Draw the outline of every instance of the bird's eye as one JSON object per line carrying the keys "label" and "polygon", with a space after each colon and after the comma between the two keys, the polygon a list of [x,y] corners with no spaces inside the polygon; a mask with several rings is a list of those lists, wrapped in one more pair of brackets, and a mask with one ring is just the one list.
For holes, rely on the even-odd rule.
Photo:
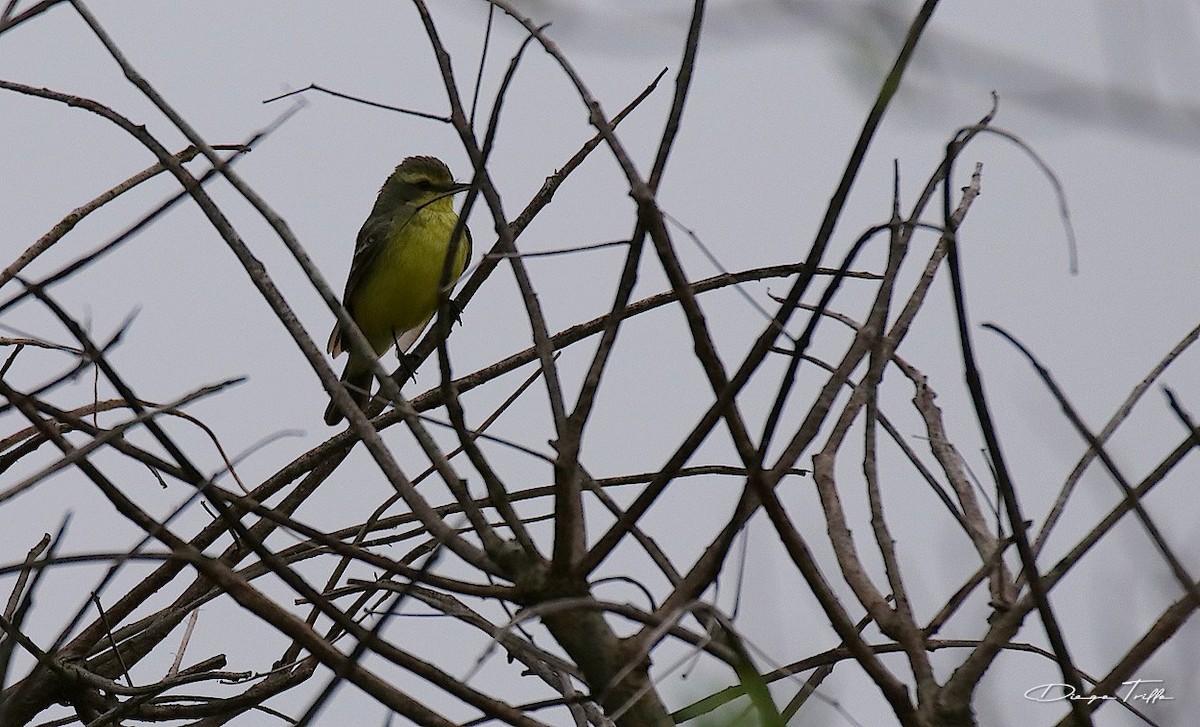
{"label": "bird's eye", "polygon": [[430,180],[426,179],[422,179],[417,181],[414,186],[423,191],[429,191],[433,190],[434,186]]}

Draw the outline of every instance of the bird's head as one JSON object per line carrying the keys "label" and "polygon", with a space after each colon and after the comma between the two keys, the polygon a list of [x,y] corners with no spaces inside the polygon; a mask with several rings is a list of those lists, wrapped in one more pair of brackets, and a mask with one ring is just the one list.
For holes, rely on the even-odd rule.
{"label": "bird's head", "polygon": [[410,204],[418,207],[435,206],[451,207],[451,199],[453,195],[469,188],[469,184],[456,182],[447,166],[437,158],[428,156],[414,156],[406,159],[395,169],[385,183],[380,195],[380,202],[386,198],[393,204]]}

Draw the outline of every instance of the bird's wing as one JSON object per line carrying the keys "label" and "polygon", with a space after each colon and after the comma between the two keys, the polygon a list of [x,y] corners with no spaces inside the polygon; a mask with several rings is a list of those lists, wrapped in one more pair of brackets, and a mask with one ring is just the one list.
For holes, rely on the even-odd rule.
{"label": "bird's wing", "polygon": [[359,231],[343,297],[343,304],[348,305],[354,292],[385,246],[388,232],[393,222],[394,216],[370,217]]}
{"label": "bird's wing", "polygon": [[[342,305],[349,308],[353,292],[362,281],[367,271],[370,270],[385,244],[388,231],[396,217],[392,215],[369,217],[357,235],[355,248],[342,300]],[[336,358],[345,350],[340,323],[335,323],[327,345],[327,351]]]}

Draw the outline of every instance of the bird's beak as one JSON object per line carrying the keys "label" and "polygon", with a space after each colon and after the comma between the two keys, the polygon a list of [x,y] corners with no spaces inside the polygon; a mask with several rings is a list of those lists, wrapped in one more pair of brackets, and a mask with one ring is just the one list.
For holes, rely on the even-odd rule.
{"label": "bird's beak", "polygon": [[449,190],[451,194],[456,194],[465,191],[469,190],[471,187],[471,183],[456,183],[451,186]]}

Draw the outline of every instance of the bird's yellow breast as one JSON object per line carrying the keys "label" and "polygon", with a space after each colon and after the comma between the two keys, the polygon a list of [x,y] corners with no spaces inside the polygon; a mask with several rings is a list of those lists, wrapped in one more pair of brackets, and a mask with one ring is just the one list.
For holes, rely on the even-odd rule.
{"label": "bird's yellow breast", "polygon": [[[444,261],[449,249],[449,240],[458,218],[447,199],[428,205],[410,217],[398,217],[387,234],[384,245],[367,275],[354,292],[350,305],[351,313],[377,354],[381,354],[391,346],[394,340],[408,330],[423,326],[436,310]],[[450,285],[455,283],[466,265],[468,252],[466,238],[460,235],[455,264],[451,270]]]}

